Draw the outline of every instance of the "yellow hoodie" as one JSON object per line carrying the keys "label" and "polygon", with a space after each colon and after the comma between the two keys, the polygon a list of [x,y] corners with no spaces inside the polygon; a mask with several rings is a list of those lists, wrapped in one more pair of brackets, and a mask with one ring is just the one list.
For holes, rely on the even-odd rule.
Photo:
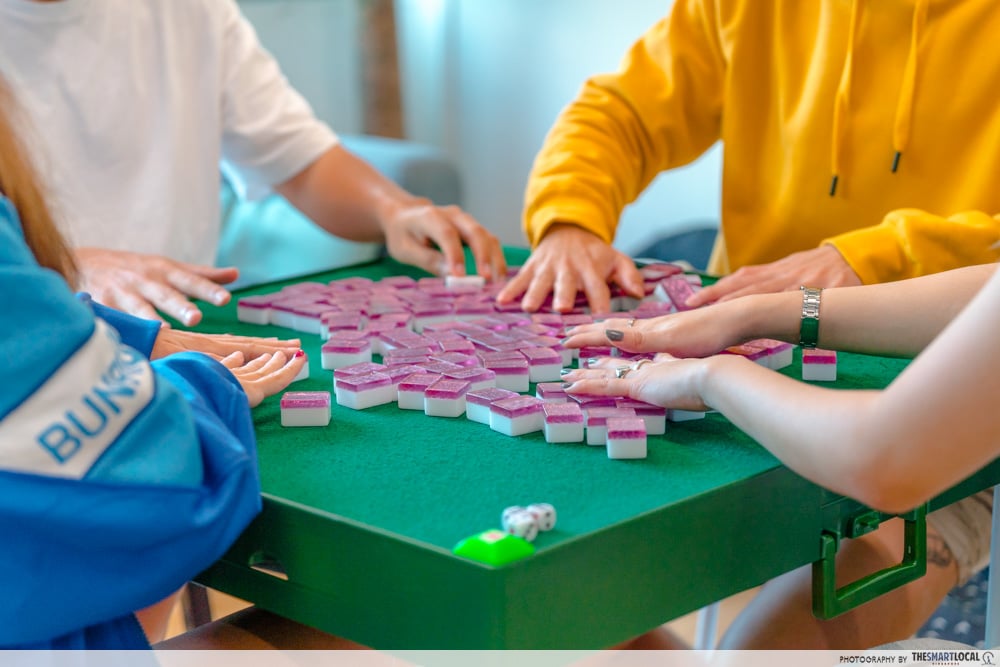
{"label": "yellow hoodie", "polygon": [[724,145],[722,222],[709,271],[722,274],[748,264],[766,263],[825,242],[834,244],[865,283],[884,282],[997,259],[991,247],[1000,235],[1000,184],[1000,0],[676,0],[670,16],[657,23],[630,49],[617,73],[592,77],[557,120],[534,164],[526,195],[525,226],[534,246],[553,222],[571,222],[591,230],[610,243],[621,212],[661,171],[691,162],[720,138]]}

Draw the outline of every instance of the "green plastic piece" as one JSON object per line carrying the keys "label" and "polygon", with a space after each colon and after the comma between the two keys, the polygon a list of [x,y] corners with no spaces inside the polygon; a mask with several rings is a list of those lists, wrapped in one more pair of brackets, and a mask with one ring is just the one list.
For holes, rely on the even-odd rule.
{"label": "green plastic piece", "polygon": [[535,553],[535,547],[530,543],[522,538],[493,529],[472,536],[461,541],[454,547],[453,552],[457,555],[494,566],[501,566],[528,557]]}
{"label": "green plastic piece", "polygon": [[877,530],[881,522],[881,515],[878,511],[872,510],[855,517],[851,520],[847,530],[847,537],[851,539],[855,539]]}
{"label": "green plastic piece", "polygon": [[[867,576],[837,590],[835,563],[839,540],[835,534],[825,531],[821,535],[821,559],[813,564],[813,611],[818,618],[829,619],[837,616],[921,577],[926,573],[926,521],[927,505],[925,504],[904,517],[904,549],[902,561],[898,564]],[[852,524],[852,532],[859,534],[870,532],[872,516],[869,511]]]}

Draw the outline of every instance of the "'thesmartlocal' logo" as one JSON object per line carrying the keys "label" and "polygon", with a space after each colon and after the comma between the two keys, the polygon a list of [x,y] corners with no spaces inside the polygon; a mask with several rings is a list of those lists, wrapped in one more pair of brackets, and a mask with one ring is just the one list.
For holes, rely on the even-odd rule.
{"label": "'thesmartlocal' logo", "polygon": [[869,665],[888,665],[917,664],[932,665],[943,667],[971,666],[976,667],[1000,667],[997,663],[994,651],[981,651],[970,649],[968,650],[927,650],[903,652],[899,651],[875,651],[853,655],[841,655],[838,661],[842,664]]}
{"label": "'thesmartlocal' logo", "polygon": [[944,666],[973,665],[980,667],[996,665],[995,654],[991,651],[963,650],[928,650],[911,652],[913,662]]}

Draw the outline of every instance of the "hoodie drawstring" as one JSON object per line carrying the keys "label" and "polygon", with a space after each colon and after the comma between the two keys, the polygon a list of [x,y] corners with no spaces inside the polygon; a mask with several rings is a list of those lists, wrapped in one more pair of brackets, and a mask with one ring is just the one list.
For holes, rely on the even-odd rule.
{"label": "hoodie drawstring", "polygon": [[903,150],[907,147],[910,136],[913,105],[915,93],[915,83],[918,64],[918,56],[919,42],[926,20],[928,8],[926,0],[916,0],[912,22],[910,47],[899,95],[893,133],[893,143],[894,155],[892,165],[892,172],[896,173]]}
{"label": "hoodie drawstring", "polygon": [[846,53],[842,72],[835,99],[833,120],[831,154],[831,169],[832,177],[829,194],[831,197],[835,196],[839,178],[840,168],[841,149],[844,139],[846,118],[849,112],[851,83],[853,70],[852,64],[859,14],[859,8],[860,0],[852,0]]}
{"label": "hoodie drawstring", "polygon": [[[900,90],[894,122],[892,142],[893,150],[892,173],[896,173],[902,154],[908,146],[911,130],[912,111],[914,102],[920,37],[926,24],[928,9],[928,0],[915,0],[909,50]],[[859,21],[861,0],[852,0],[846,53],[842,72],[835,99],[831,145],[831,170],[832,176],[829,193],[830,198],[835,196],[841,168],[841,152],[846,138],[846,124],[850,109],[850,97],[853,72],[853,56]]]}

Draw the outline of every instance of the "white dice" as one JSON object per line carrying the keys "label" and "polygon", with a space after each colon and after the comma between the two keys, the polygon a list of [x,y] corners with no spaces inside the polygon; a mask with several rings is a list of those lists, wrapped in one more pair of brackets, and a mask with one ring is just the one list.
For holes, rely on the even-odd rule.
{"label": "white dice", "polygon": [[508,533],[533,542],[539,531],[548,531],[554,528],[556,521],[556,510],[552,505],[545,503],[536,503],[527,507],[513,506],[506,508],[502,513],[501,517],[503,530]]}
{"label": "white dice", "polygon": [[508,515],[504,521],[503,526],[504,531],[512,535],[523,538],[528,541],[534,541],[538,533],[538,525],[534,515],[525,509],[512,512]]}
{"label": "white dice", "polygon": [[526,510],[526,508],[521,506],[512,506],[503,510],[501,520],[501,526],[506,527],[507,522],[512,515],[516,513],[521,512]]}
{"label": "white dice", "polygon": [[540,531],[550,531],[555,527],[556,521],[556,510],[551,504],[543,503],[536,503],[528,506],[526,510],[534,516],[537,522]]}

